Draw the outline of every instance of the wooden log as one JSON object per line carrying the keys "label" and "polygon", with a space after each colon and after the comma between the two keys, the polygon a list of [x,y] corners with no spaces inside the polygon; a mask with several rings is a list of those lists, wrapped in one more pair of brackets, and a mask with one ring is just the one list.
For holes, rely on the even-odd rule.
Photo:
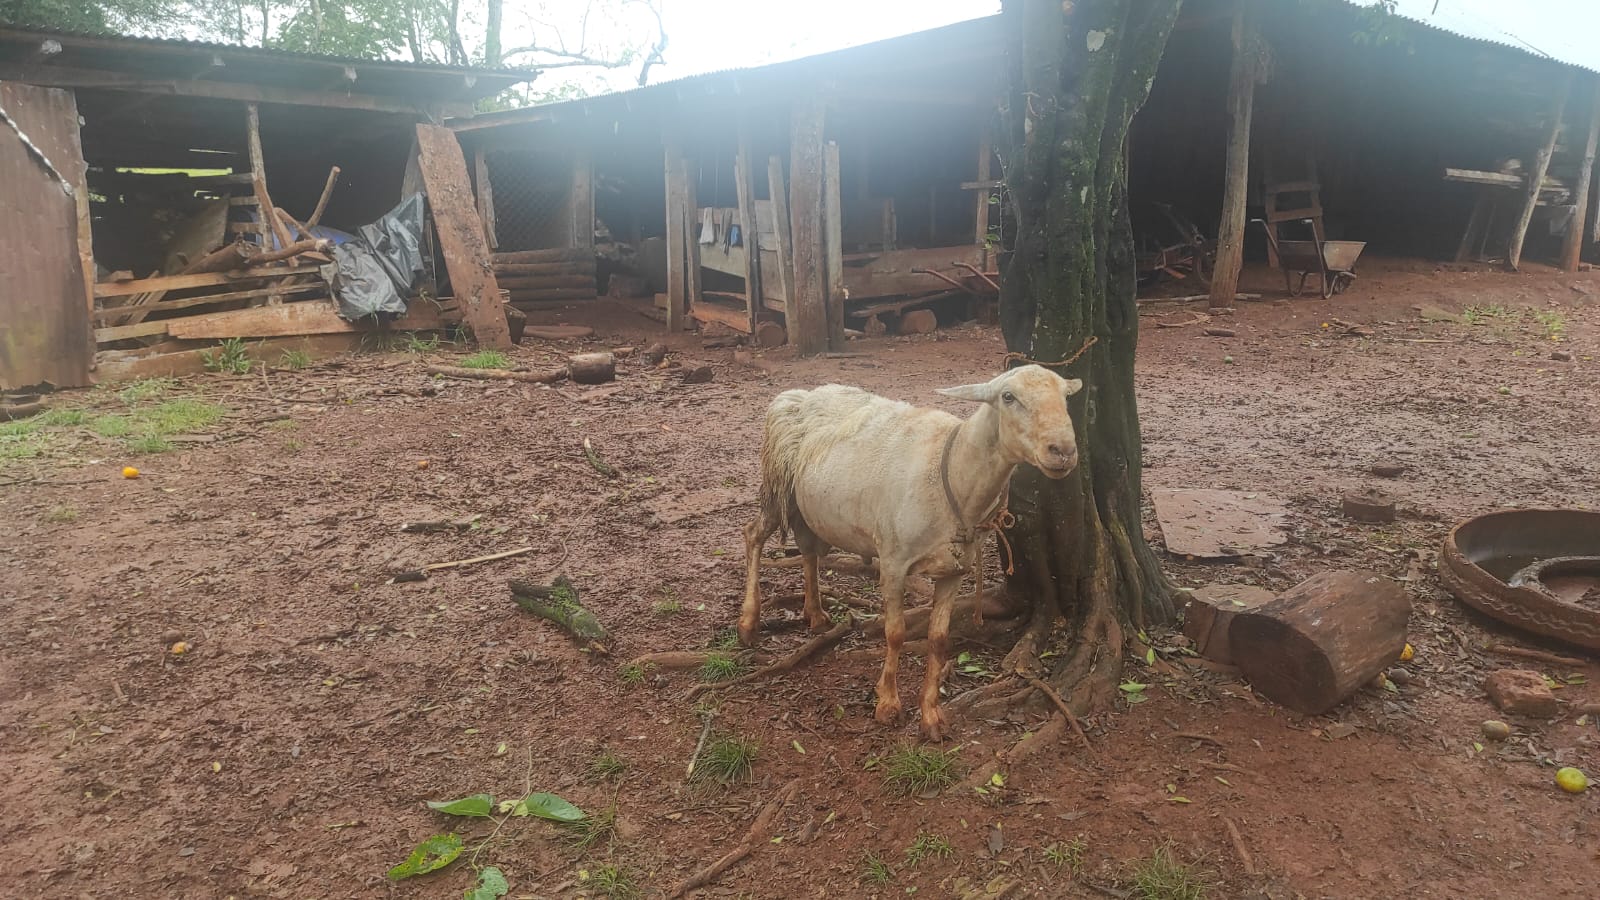
{"label": "wooden log", "polygon": [[494,203],[485,149],[480,148],[474,151],[473,159],[477,206],[487,245],[492,250],[498,247]]}
{"label": "wooden log", "polygon": [[422,178],[426,187],[440,248],[464,322],[471,329],[474,341],[482,347],[505,349],[511,346],[508,323],[501,309],[499,288],[491,271],[489,251],[474,208],[464,156],[454,133],[445,127],[419,123],[416,128]]}
{"label": "wooden log", "polygon": [[1230,72],[1228,96],[1229,134],[1227,146],[1224,191],[1209,306],[1213,309],[1231,307],[1241,273],[1244,233],[1246,225],[1250,138],[1255,87],[1260,77],[1262,51],[1257,34],[1254,0],[1239,0],[1234,12],[1231,36],[1233,57]]}
{"label": "wooden log", "polygon": [[1561,265],[1564,271],[1574,272],[1578,270],[1583,247],[1589,233],[1587,222],[1590,198],[1590,188],[1596,163],[1597,151],[1600,147],[1600,76],[1590,76],[1592,98],[1589,114],[1589,127],[1573,196],[1575,209],[1563,243]]}
{"label": "wooden log", "polygon": [[524,610],[559,625],[575,638],[593,645],[603,645],[610,639],[607,630],[579,601],[578,591],[565,576],[558,576],[550,585],[543,585],[516,579],[508,581],[513,601]]}
{"label": "wooden log", "polygon": [[1237,615],[1259,607],[1275,599],[1275,594],[1265,589],[1249,585],[1211,584],[1194,591],[1184,612],[1184,633],[1194,644],[1194,649],[1206,658],[1219,663],[1233,665],[1234,660],[1228,638],[1230,628]]}
{"label": "wooden log", "polygon": [[574,340],[594,336],[594,328],[586,326],[560,325],[528,325],[524,331],[527,336],[548,340]]}
{"label": "wooden log", "polygon": [[749,333],[749,324],[746,311],[710,301],[693,304],[690,309],[690,314],[696,320],[704,324],[719,323],[741,333]]}
{"label": "wooden log", "polygon": [[1403,650],[1410,603],[1405,591],[1394,580],[1366,571],[1330,571],[1313,577],[1258,608],[1236,616],[1227,636],[1232,656],[1257,693],[1303,715],[1318,715],[1334,707],[1392,665]]}
{"label": "wooden log", "polygon": [[585,288],[591,293],[595,293],[595,278],[591,275],[580,274],[566,275],[509,276],[502,277],[497,274],[497,283],[502,290],[533,290],[567,288]]}
{"label": "wooden log", "polygon": [[586,261],[592,265],[594,261],[593,251],[583,248],[572,248],[562,247],[525,251],[499,252],[492,254],[491,261],[494,265],[507,264],[565,262]]}
{"label": "wooden log", "polygon": [[823,135],[825,108],[819,98],[811,97],[796,101],[791,118],[790,224],[793,252],[794,291],[787,321],[791,339],[802,356],[811,356],[828,350],[827,291],[823,229],[824,151]]}
{"label": "wooden log", "polygon": [[916,309],[905,313],[900,319],[895,331],[900,335],[930,334],[937,330],[937,318],[932,310],[924,309]]}
{"label": "wooden log", "polygon": [[[328,301],[305,301],[168,319],[154,324],[165,325],[167,334],[179,339],[250,338],[371,331],[377,324],[369,318],[355,324],[338,317],[335,305]],[[392,322],[389,329],[397,331],[432,331],[446,328],[448,323],[436,305],[419,301],[411,303],[406,313]]]}
{"label": "wooden log", "polygon": [[754,336],[756,345],[760,347],[769,349],[781,346],[787,341],[787,335],[785,330],[782,326],[770,321],[764,321],[757,324]]}
{"label": "wooden log", "polygon": [[596,298],[597,294],[593,287],[587,288],[556,288],[518,289],[509,292],[510,302],[560,300],[591,300]]}
{"label": "wooden log", "polygon": [[323,190],[311,216],[306,221],[306,227],[314,227],[319,224],[328,204],[341,171],[340,167],[332,166]]}
{"label": "wooden log", "polygon": [[1507,268],[1512,271],[1518,270],[1524,244],[1534,211],[1538,203],[1541,185],[1548,171],[1549,164],[1560,132],[1567,99],[1573,79],[1573,71],[1566,67],[1556,87],[1556,93],[1552,101],[1549,126],[1543,145],[1539,149],[1532,170],[1529,174],[1521,214],[1513,227],[1506,263]]}
{"label": "wooden log", "polygon": [[598,384],[615,380],[615,359],[611,352],[596,352],[576,355],[569,357],[567,371],[571,380],[579,384]]}
{"label": "wooden log", "polygon": [[35,401],[13,405],[0,405],[0,421],[12,421],[27,418],[44,412],[48,407],[43,403]]}
{"label": "wooden log", "polygon": [[540,263],[494,263],[493,268],[497,278],[557,276],[583,275],[593,279],[596,267],[592,260],[586,261],[563,261]]}

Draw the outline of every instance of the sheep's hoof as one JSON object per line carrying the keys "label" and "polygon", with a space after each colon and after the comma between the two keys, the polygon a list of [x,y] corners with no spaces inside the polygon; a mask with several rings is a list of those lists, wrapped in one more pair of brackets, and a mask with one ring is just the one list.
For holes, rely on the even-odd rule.
{"label": "sheep's hoof", "polygon": [[754,648],[758,644],[759,638],[759,627],[747,627],[741,623],[737,629],[741,645],[747,648]]}
{"label": "sheep's hoof", "polygon": [[940,708],[936,707],[931,710],[927,709],[922,710],[921,731],[924,738],[930,741],[939,742],[944,739],[944,734],[950,722]]}
{"label": "sheep's hoof", "polygon": [[876,708],[875,718],[878,723],[890,726],[895,725],[899,720],[902,710],[902,706],[898,701],[888,702],[880,700]]}

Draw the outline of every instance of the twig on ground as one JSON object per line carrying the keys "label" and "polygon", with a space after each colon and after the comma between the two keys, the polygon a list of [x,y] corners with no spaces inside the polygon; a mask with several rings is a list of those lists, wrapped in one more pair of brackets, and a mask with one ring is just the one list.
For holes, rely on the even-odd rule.
{"label": "twig on ground", "polygon": [[1258,874],[1254,864],[1253,859],[1246,846],[1242,835],[1235,823],[1229,818],[1223,816],[1222,820],[1247,875],[1252,877]]}
{"label": "twig on ground", "polygon": [[685,781],[691,781],[701,753],[707,740],[713,722],[717,714],[715,710],[711,710],[704,715],[703,726],[695,749],[692,754],[685,773]]}
{"label": "twig on ground", "polygon": [[669,900],[681,897],[693,890],[709,885],[723,873],[744,859],[757,847],[766,844],[779,813],[793,798],[800,788],[801,778],[792,781],[772,800],[763,807],[745,836],[737,847],[699,872],[691,876],[668,894]]}
{"label": "twig on ground", "polygon": [[1190,732],[1176,732],[1174,736],[1180,738],[1206,743],[1221,748],[1225,745],[1219,740],[1213,737],[1202,734]]}
{"label": "twig on ground", "polygon": [[1030,674],[1020,672],[1016,673],[1034,687],[1044,693],[1053,703],[1065,718],[1078,737],[1091,758],[1098,762],[1098,756],[1077,718],[1063,699],[1055,689],[1046,682]]}
{"label": "twig on ground", "polygon": [[431,521],[410,522],[402,524],[398,530],[404,533],[433,533],[453,531],[462,532],[469,530],[476,521],[481,518],[481,515],[475,515],[469,519],[457,521],[445,521],[441,520]]}
{"label": "twig on ground", "polygon": [[529,546],[508,551],[460,560],[429,564],[416,569],[397,573],[385,583],[390,584],[424,580],[430,572],[452,568],[458,568],[484,562],[526,554],[534,551],[534,547]]}
{"label": "twig on ground", "polygon": [[438,365],[428,365],[424,367],[427,373],[468,380],[496,380],[538,383],[552,383],[568,378],[568,370],[564,367],[544,372],[525,372],[494,369],[475,369]]}
{"label": "twig on ground", "polygon": [[590,438],[584,437],[582,444],[584,454],[590,465],[600,474],[608,478],[616,478],[618,474],[617,470],[605,462],[596,451]]}
{"label": "twig on ground", "polygon": [[1573,657],[1564,656],[1546,651],[1521,647],[1500,643],[1492,643],[1484,647],[1485,651],[1492,654],[1531,660],[1552,665],[1580,668],[1591,664],[1588,661]]}

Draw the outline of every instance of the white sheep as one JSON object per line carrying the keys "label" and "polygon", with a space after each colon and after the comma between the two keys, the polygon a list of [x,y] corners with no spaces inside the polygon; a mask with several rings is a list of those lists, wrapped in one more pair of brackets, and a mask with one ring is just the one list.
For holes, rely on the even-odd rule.
{"label": "white sheep", "polygon": [[963,574],[973,568],[979,557],[982,525],[996,517],[1015,467],[1027,462],[1055,480],[1067,476],[1077,464],[1077,447],[1066,399],[1083,388],[1080,379],[1066,379],[1037,364],[1010,370],[986,383],[939,390],[940,394],[982,404],[969,419],[890,400],[853,387],[835,385],[783,392],[772,401],[765,416],[759,517],[746,527],[747,585],[738,629],[744,644],[754,645],[760,624],[759,567],[762,545],[775,531],[792,532],[803,558],[805,611],[813,630],[829,626],[820,603],[817,561],[833,547],[878,560],[887,646],[885,663],[877,687],[876,720],[892,725],[902,711],[897,684],[898,658],[905,634],[902,606],[907,576],[920,573],[934,580],[934,600],[928,628],[929,655],[921,704],[921,729],[926,738],[941,740],[946,723],[939,706],[939,685],[948,650],[951,607]]}

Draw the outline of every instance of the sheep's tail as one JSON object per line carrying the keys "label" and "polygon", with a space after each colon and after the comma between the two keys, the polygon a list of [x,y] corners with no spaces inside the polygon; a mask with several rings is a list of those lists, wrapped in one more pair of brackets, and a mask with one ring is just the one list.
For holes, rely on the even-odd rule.
{"label": "sheep's tail", "polygon": [[797,511],[795,488],[800,448],[805,432],[801,411],[805,391],[787,391],[775,398],[766,411],[763,442],[760,456],[761,474],[760,503],[764,517],[777,519],[781,539],[785,541],[792,532],[791,513]]}

